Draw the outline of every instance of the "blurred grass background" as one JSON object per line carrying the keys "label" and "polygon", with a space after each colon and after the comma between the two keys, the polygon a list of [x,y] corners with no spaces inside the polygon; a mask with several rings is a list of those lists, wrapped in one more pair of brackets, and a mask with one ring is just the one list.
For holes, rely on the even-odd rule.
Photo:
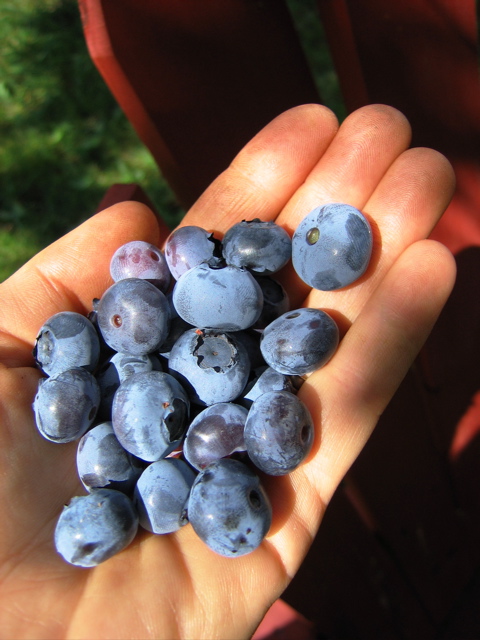
{"label": "blurred grass background", "polygon": [[[110,185],[119,182],[134,182],[140,184],[167,222],[174,226],[183,213],[149,153],[141,143],[91,62],[85,44],[76,0],[2,0],[0,7],[0,39],[3,45],[0,60],[0,282],[42,248],[89,217]],[[345,116],[337,81],[316,11],[315,0],[289,0],[289,6],[325,103],[335,111],[340,119]]]}

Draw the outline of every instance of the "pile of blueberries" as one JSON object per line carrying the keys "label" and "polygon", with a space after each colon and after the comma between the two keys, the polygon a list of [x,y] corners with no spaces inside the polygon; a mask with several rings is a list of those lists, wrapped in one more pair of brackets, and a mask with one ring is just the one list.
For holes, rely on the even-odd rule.
{"label": "pile of blueberries", "polygon": [[92,568],[126,547],[134,539],[139,525],[156,534],[169,534],[190,523],[196,533],[215,553],[236,558],[257,548],[270,529],[272,509],[260,480],[261,473],[280,477],[296,469],[309,454],[315,436],[312,416],[296,394],[305,376],[327,363],[338,347],[339,335],[336,323],[326,312],[313,308],[290,309],[288,297],[280,282],[272,276],[291,261],[300,278],[315,289],[330,291],[348,286],[366,272],[372,249],[372,233],[365,216],[352,206],[337,203],[318,207],[305,217],[292,237],[279,225],[255,219],[234,224],[220,241],[199,226],[182,226],[170,234],[163,251],[147,242],[134,241],[120,247],[111,258],[110,272],[114,282],[94,304],[88,317],[69,311],[56,313],[40,328],[33,354],[42,373],[33,407],[39,433],[56,444],[78,441],[77,470],[86,495],[74,497],[60,515],[55,532],[55,547],[68,563]]}

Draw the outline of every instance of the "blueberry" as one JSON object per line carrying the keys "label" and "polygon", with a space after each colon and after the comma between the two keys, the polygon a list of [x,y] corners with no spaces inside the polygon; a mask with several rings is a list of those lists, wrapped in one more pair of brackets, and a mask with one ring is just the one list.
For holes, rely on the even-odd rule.
{"label": "blueberry", "polygon": [[116,436],[123,447],[138,458],[150,462],[158,460],[167,455],[182,441],[188,425],[189,402],[185,392],[177,380],[167,373],[156,371],[134,374],[120,385],[114,397],[112,408],[112,423]]}
{"label": "blueberry", "polygon": [[258,476],[242,462],[229,458],[225,458],[211,464],[198,475],[192,487],[188,504],[188,517],[196,533],[207,546],[217,553],[227,557],[238,557],[254,551],[261,543],[270,528],[272,516],[271,507],[267,496],[260,483]]}
{"label": "blueberry", "polygon": [[189,329],[194,328],[191,324],[188,323],[180,317],[178,316],[171,318],[169,332],[165,340],[162,344],[159,349],[159,353],[163,356],[168,358],[173,345],[176,341],[183,333]]}
{"label": "blueberry", "polygon": [[138,481],[133,498],[134,504],[139,514],[139,522],[142,527],[156,534],[167,534],[178,530],[188,522],[186,509],[191,487],[195,479],[196,474],[189,465],[179,458],[166,458],[150,464],[145,470]]}
{"label": "blueberry", "polygon": [[138,527],[138,518],[131,501],[125,494],[111,489],[99,489],[89,495],[76,497],[64,509],[60,516],[55,529],[55,545],[58,552],[70,564],[82,567],[94,567],[107,560],[125,548],[134,540]]}
{"label": "blueberry", "polygon": [[274,279],[269,276],[254,276],[262,291],[263,297],[263,305],[261,313],[253,328],[262,330],[275,319],[289,310],[289,297],[282,285]]}
{"label": "blueberry", "polygon": [[101,402],[99,411],[99,415],[103,416],[106,420],[110,419],[113,400],[114,395],[120,384],[133,374],[147,371],[158,370],[162,370],[162,366],[159,358],[154,354],[136,356],[122,353],[115,353],[99,370],[96,374],[96,378],[101,392]]}
{"label": "blueberry", "polygon": [[110,264],[110,272],[112,279],[116,282],[123,279],[130,278],[139,278],[148,280],[164,292],[167,290],[171,280],[171,275],[165,257],[158,247],[144,241],[132,241],[120,247],[113,255]]}
{"label": "blueberry", "polygon": [[98,338],[100,345],[100,356],[99,361],[103,362],[113,355],[115,352],[105,341],[98,324],[97,311],[98,304],[99,302],[99,298],[94,298],[92,301],[92,307],[91,311],[87,315],[88,320],[92,323]]}
{"label": "blueberry", "polygon": [[[142,241],[124,244],[111,259],[111,274],[115,282],[94,304],[88,319],[66,312],[50,319],[40,331],[34,351],[38,364],[50,378],[40,381],[34,407],[38,429],[45,438],[61,443],[81,438],[76,452],[79,478],[90,495],[74,498],[58,520],[55,535],[57,549],[67,562],[81,566],[96,566],[130,543],[139,525],[156,534],[170,534],[190,522],[197,535],[214,551],[226,557],[238,557],[256,549],[268,533],[272,519],[271,505],[255,471],[280,477],[296,469],[307,457],[313,444],[314,424],[306,406],[296,395],[304,376],[327,363],[338,346],[339,328],[326,312],[308,307],[290,311],[288,297],[281,284],[270,276],[288,263],[294,247],[300,277],[304,265],[316,288],[334,289],[350,283],[366,269],[372,246],[371,230],[361,213],[346,205],[330,205],[318,208],[305,218],[292,243],[286,231],[273,222],[243,221],[228,230],[222,243],[200,227],[180,227],[168,237],[164,254],[155,246]],[[171,293],[166,293],[172,276],[176,281]]]}
{"label": "blueberry", "polygon": [[285,265],[291,258],[291,238],[285,230],[273,221],[262,221],[258,218],[250,221],[242,221],[232,226],[226,233],[223,239],[223,254],[227,263],[234,266],[247,268],[253,272],[265,275],[275,273]]}
{"label": "blueberry", "polygon": [[94,376],[84,369],[80,368],[74,368],[54,375],[46,379],[40,379],[33,406],[37,428],[46,439],[59,443],[71,442],[81,437],[92,425],[97,413],[100,402],[100,391]]}
{"label": "blueberry", "polygon": [[295,395],[287,391],[272,391],[263,394],[256,399],[249,410],[245,427],[244,437],[248,455],[257,468],[268,474],[276,476],[288,474],[299,466],[310,452],[314,437],[314,428],[312,418],[305,404]]}
{"label": "blueberry", "polygon": [[100,354],[100,343],[97,332],[89,319],[79,313],[64,311],[56,314],[48,319],[41,328],[37,336],[34,348],[34,356],[37,366],[47,375],[53,375],[72,368],[81,367],[93,373],[98,363]]}
{"label": "blueberry", "polygon": [[122,447],[115,435],[111,422],[104,422],[94,427],[80,439],[77,451],[77,469],[79,477],[84,487],[90,492],[94,489],[107,488],[118,490],[127,493],[131,493],[144,468],[143,464]]}
{"label": "blueberry", "polygon": [[179,315],[187,322],[196,327],[226,331],[237,331],[246,329],[254,324],[259,318],[263,305],[263,297],[261,289],[253,277],[248,271],[232,266],[217,269],[205,264],[201,264],[186,272],[176,283],[173,292],[173,303]]}
{"label": "blueberry", "polygon": [[118,377],[119,383],[123,383],[131,376],[137,373],[141,373],[154,370],[161,370],[161,364],[158,357],[152,353],[151,354],[135,356],[128,354],[117,352],[109,359],[109,365],[114,368]]}
{"label": "blueberry", "polygon": [[244,330],[235,332],[229,332],[230,335],[245,348],[249,359],[251,369],[257,368],[266,364],[265,363],[260,347],[261,332],[253,329]]}
{"label": "blueberry", "polygon": [[352,283],[361,277],[366,270],[370,260],[372,249],[372,234],[370,226],[364,215],[354,207],[346,204],[333,203],[315,208],[301,222],[295,232],[292,241],[292,260],[294,268],[302,280],[315,289],[327,291],[339,289]]}
{"label": "blueberry", "polygon": [[197,470],[201,470],[214,461],[240,451],[245,451],[243,432],[248,411],[244,408],[233,403],[218,403],[208,407],[199,413],[191,423],[187,431],[183,447],[183,454],[188,462]]}
{"label": "blueberry", "polygon": [[339,339],[339,332],[335,321],[324,311],[312,308],[301,308],[296,310],[287,312],[268,325],[263,332],[260,345],[263,356],[268,365],[280,373],[295,375],[303,375],[311,372],[325,365],[333,355],[338,345]]}
{"label": "blueberry", "polygon": [[180,380],[187,391],[191,401],[197,404],[210,405],[219,402],[230,402],[240,395],[244,388],[248,379],[250,365],[247,353],[243,345],[230,334],[216,331],[205,331],[198,329],[191,329],[182,334],[172,348],[168,361],[170,373]]}
{"label": "blueberry", "polygon": [[115,351],[139,356],[151,353],[158,349],[168,335],[169,325],[169,305],[166,297],[161,291],[148,281],[136,278],[131,278],[118,281],[106,290],[96,306],[96,314],[98,325],[106,343]]}
{"label": "blueberry", "polygon": [[173,231],[167,239],[165,246],[165,257],[171,273],[173,277],[177,280],[188,270],[202,263],[206,263],[216,266],[221,265],[221,243],[213,237],[213,234],[197,226],[183,226]]}
{"label": "blueberry", "polygon": [[247,386],[239,402],[245,407],[250,408],[253,402],[262,394],[271,391],[276,391],[285,390],[295,394],[302,379],[293,380],[299,376],[290,376],[279,372],[270,367],[262,367],[257,374]]}

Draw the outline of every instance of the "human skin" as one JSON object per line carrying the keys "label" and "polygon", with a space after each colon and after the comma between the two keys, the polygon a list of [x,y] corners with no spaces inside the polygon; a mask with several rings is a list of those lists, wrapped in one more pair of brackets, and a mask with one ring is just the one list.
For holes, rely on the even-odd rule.
{"label": "human skin", "polygon": [[272,603],[280,596],[300,566],[314,538],[332,495],[365,443],[429,333],[454,284],[455,262],[445,246],[426,239],[448,204],[455,186],[451,166],[441,154],[425,148],[409,149],[411,128],[403,115],[390,107],[372,104],[353,113],[339,126],[332,112],[319,105],[303,105],[278,116],[247,145],[190,209],[181,224],[208,226],[220,236],[234,223],[244,219],[276,220],[292,234],[300,219],[316,206],[332,201],[345,202],[363,210],[373,226],[374,244],[371,265],[359,282],[345,289],[328,293],[308,289],[288,267],[280,275],[294,307],[306,305],[329,310],[339,322],[342,338],[338,351],[325,367],[309,376],[299,393],[315,420],[316,437],[312,452],[303,465],[287,477],[269,479],[265,485],[273,506],[274,520],[268,536],[255,552],[234,560],[210,552],[189,526],[165,537],[142,532],[128,549],[94,569],[82,569],[66,564],[53,548],[53,529],[63,505],[82,491],[75,469],[76,443],[58,445],[44,440],[35,428],[31,406],[40,373],[34,367],[31,353],[37,330],[48,317],[63,309],[85,313],[110,284],[109,261],[116,248],[131,240],[145,240],[161,247],[164,241],[153,213],[135,201],[122,203],[91,217],[87,222],[40,253],[0,286],[0,494],[2,521],[0,529],[0,635],[4,638],[116,638],[249,638]]}

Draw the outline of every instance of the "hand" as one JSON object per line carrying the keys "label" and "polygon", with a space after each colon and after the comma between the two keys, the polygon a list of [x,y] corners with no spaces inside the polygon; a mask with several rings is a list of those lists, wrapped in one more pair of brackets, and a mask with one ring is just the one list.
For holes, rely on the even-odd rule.
{"label": "hand", "polygon": [[121,244],[139,238],[161,246],[164,241],[152,212],[142,205],[127,201],[97,215],[35,257],[0,287],[0,496],[2,517],[0,531],[0,630],[8,638],[248,638],[295,574],[313,540],[333,492],[361,450],[427,336],[454,284],[455,268],[451,254],[441,245],[426,239],[450,200],[454,181],[450,165],[439,153],[426,149],[408,149],[411,129],[402,114],[385,106],[368,106],[350,115],[339,128],[331,111],[314,104],[285,112],[261,131],[242,151],[193,206],[181,224],[197,224],[222,233],[239,219],[274,219],[292,233],[301,218],[317,205],[333,201],[349,203],[363,210],[372,223],[375,241],[371,267],[359,283],[342,291],[324,293],[307,289],[290,270],[282,274],[294,307],[308,305],[333,311],[344,336],[332,361],[307,379],[299,393],[316,420],[316,440],[309,460],[289,476],[269,479],[266,488],[273,504],[274,520],[269,534],[258,550],[237,559],[226,559],[211,552],[188,526],[166,537],[141,533],[128,549],[95,569],[80,569],[66,564],[53,548],[53,530],[62,506],[81,491],[75,468],[75,444],[59,445],[43,440],[34,426],[31,407],[39,375],[33,366],[31,348],[40,325],[55,312],[66,309],[85,313],[111,282],[108,271],[110,257]]}

